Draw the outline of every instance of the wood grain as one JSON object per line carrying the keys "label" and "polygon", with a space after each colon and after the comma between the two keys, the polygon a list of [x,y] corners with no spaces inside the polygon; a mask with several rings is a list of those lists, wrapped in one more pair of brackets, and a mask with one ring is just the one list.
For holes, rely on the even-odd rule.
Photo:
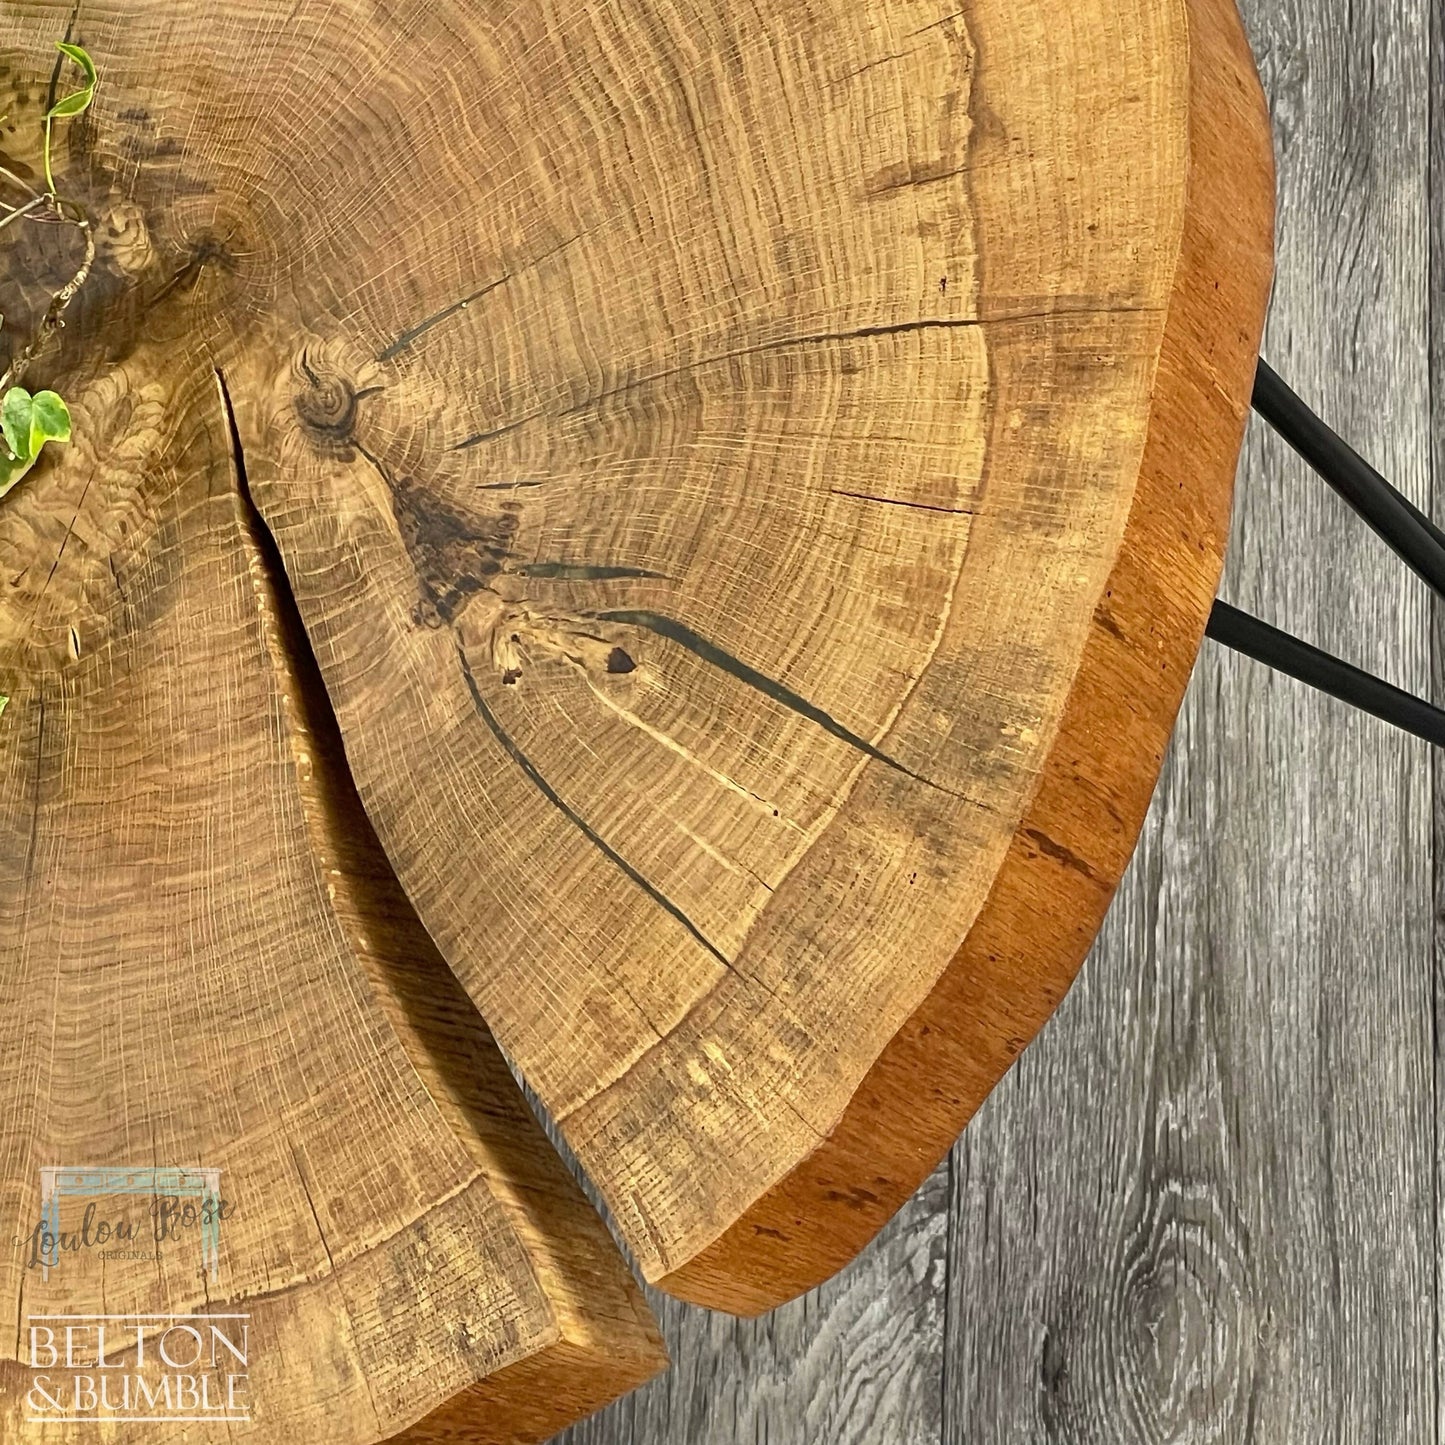
{"label": "wood grain", "polygon": [[[775,14],[688,3],[507,11],[473,37],[500,81],[463,126],[435,110],[437,87],[402,75],[365,135],[353,184],[370,194],[404,171],[425,195],[460,167],[486,168],[499,199],[484,215],[426,214],[430,267],[336,287],[337,258],[418,246],[420,215],[282,205],[300,266],[268,324],[250,329],[229,372],[257,503],[276,533],[371,817],[425,923],[508,1052],[557,1118],[649,1278],[687,1299],[755,1313],[818,1283],[853,1255],[935,1164],[983,1093],[1059,998],[1122,868],[1217,578],[1223,522],[1268,272],[1269,188],[1262,107],[1227,4],[1086,4],[1060,29],[1040,9],[921,0],[879,11],[780,3]],[[420,75],[454,64],[437,6],[409,25]],[[298,191],[323,192],[322,157],[356,141],[351,113],[323,123]],[[516,145],[542,109],[562,182]],[[695,135],[688,113],[748,118]],[[347,36],[328,65],[364,67]]]}
{"label": "wood grain", "polygon": [[[29,1315],[215,1314],[224,1300],[251,1313],[246,1421],[225,1426],[237,1438],[449,1442],[460,1418],[470,1440],[536,1440],[651,1375],[664,1360],[643,1304],[602,1228],[545,1144],[488,1036],[396,888],[336,754],[300,636],[234,455],[225,392],[213,367],[176,371],[143,349],[72,394],[79,427],[66,511],[7,507],[0,520],[6,568],[4,672],[17,679],[0,748],[0,847],[18,866],[0,873],[3,960],[3,1207],[10,1236],[26,1242],[40,1217],[41,1168],[214,1168],[233,1207],[215,1272],[198,1271],[195,1236],[133,1255],[77,1254],[44,1273],[17,1247],[0,1268],[15,1327],[0,1358],[5,1439],[40,1439],[54,1429],[27,1411]],[[134,1323],[110,1328],[111,1360],[140,1359]],[[33,559],[64,531],[53,568],[42,574]],[[528,1390],[496,1393],[495,1376],[524,1377]],[[202,1439],[204,1427],[177,1424],[178,1438]],[[134,1198],[100,1206],[133,1216]]]}
{"label": "wood grain", "polygon": [[[985,903],[959,951],[870,1069],[829,1136],[699,1257],[664,1282],[685,1297],[759,1308],[785,1278],[798,1289],[836,1267],[852,1242],[889,1215],[920,1175],[921,1164],[942,1152],[1057,1004],[1092,940],[1136,838],[1219,576],[1230,498],[1229,478],[1243,426],[1244,394],[1224,378],[1252,376],[1262,305],[1269,278],[1273,178],[1267,138],[1257,119],[1258,83],[1232,4],[1195,6],[1189,17],[1189,171],[1181,237],[1138,476],[1119,554],[1098,595],[1089,634],[1053,748]],[[996,343],[994,382],[1000,399],[1053,390],[1039,370],[1040,337],[1026,334]],[[808,1226],[841,1191],[850,1195],[852,1217],[819,1234]],[[1019,261],[1002,235],[984,256],[1006,273]],[[770,1253],[767,1273],[749,1275],[760,1235],[784,1244]],[[1018,464],[1011,432],[998,450]],[[1104,737],[1128,741],[1122,748],[1100,745]],[[1036,459],[1050,476],[1056,457]]]}
{"label": "wood grain", "polygon": [[[645,1275],[673,1294],[743,1313],[769,1308],[833,1274],[882,1229],[1063,994],[1128,857],[1214,590],[1271,261],[1267,122],[1232,0],[1082,0],[1082,4],[695,0],[495,1],[247,0],[218,18],[166,0],[26,0],[5,17],[6,166],[32,176],[46,90],[28,61],[62,27],[100,58],[106,81],[84,123],[67,127],[57,173],[102,240],[92,279],[36,376],[73,396],[81,440],[9,499],[1,518],[0,689],[8,692],[0,823],[12,1031],[3,1201],[23,1220],[42,1155],[219,1161],[259,1204],[218,1292],[256,1305],[278,1343],[258,1378],[258,1438],[535,1439],[654,1370],[659,1341],[633,1283],[522,1110],[487,1026],[560,1125]],[[859,1329],[892,1244],[831,1296],[819,1349],[859,1351],[858,1389],[887,1429],[932,1388],[929,1301],[917,1342],[869,1358]],[[29,234],[0,254],[13,347],[67,241]],[[108,975],[142,989],[147,1005],[88,1032],[87,1013]],[[158,1271],[136,1298],[195,1303],[196,1283]],[[314,1366],[303,1349],[342,1304],[350,1324]],[[937,1261],[900,1227],[907,1270]]]}
{"label": "wood grain", "polygon": [[[1431,982],[1431,899],[1438,919],[1444,824],[1438,754],[1207,646],[1133,867],[1076,990],[971,1125],[956,1153],[944,1417],[932,1438],[950,1445],[1154,1445],[1166,1441],[1244,1445],[1440,1439],[1441,1359],[1436,1342],[1438,1061],[1429,1032],[1439,1028],[1440,946]],[[1252,0],[1246,13],[1280,142],[1280,275],[1267,351],[1314,403],[1416,499],[1443,505],[1445,286],[1445,40],[1439,7],[1369,3],[1348,12],[1314,0]],[[1225,594],[1407,687],[1445,694],[1438,629],[1433,670],[1427,660],[1426,598],[1412,578],[1265,429],[1252,430],[1242,471]],[[692,1315],[663,1321],[671,1339],[690,1341],[684,1382],[664,1397],[673,1434],[645,1435],[622,1405],[590,1424],[587,1445],[675,1439],[772,1378],[733,1337],[706,1345]],[[821,1368],[763,1437],[778,1445],[821,1439],[810,1423],[848,1397],[848,1372]],[[1429,379],[1419,350],[1428,312],[1432,347]],[[939,1222],[927,1211],[909,1226],[929,1238]],[[1434,117],[1431,176],[1424,175],[1428,117]],[[745,1427],[720,1440],[758,1439]]]}

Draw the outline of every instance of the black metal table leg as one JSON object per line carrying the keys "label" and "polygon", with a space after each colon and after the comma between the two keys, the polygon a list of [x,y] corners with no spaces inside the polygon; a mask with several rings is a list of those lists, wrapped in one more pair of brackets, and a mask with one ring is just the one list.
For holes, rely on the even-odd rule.
{"label": "black metal table leg", "polygon": [[1440,747],[1445,747],[1445,711],[1330,655],[1223,602],[1216,602],[1207,626],[1207,635],[1216,641]]}
{"label": "black metal table leg", "polygon": [[[1445,598],[1445,534],[1315,415],[1264,361],[1260,360],[1253,399],[1256,410],[1414,571]],[[1214,603],[1206,634],[1220,643],[1438,746],[1445,747],[1445,712],[1424,701],[1219,600]]]}
{"label": "black metal table leg", "polygon": [[1439,594],[1445,597],[1445,534],[1311,411],[1266,362],[1260,360],[1253,397],[1254,408],[1407,564]]}

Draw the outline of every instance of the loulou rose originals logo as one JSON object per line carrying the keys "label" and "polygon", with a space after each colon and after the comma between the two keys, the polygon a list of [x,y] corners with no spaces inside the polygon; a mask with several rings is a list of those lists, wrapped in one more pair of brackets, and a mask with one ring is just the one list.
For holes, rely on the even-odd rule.
{"label": "loulou rose originals logo", "polygon": [[[108,1258],[150,1260],[163,1245],[193,1238],[199,1242],[202,1269],[213,1281],[218,1274],[221,1225],[234,1215],[234,1205],[220,1196],[220,1169],[125,1169],[45,1167],[41,1172],[41,1217],[26,1240],[26,1267],[44,1272],[59,1267],[64,1257],[95,1251]],[[62,1203],[67,1199],[84,1199],[82,1214],[68,1229],[63,1226]],[[119,1200],[137,1201],[122,1208]],[[99,1200],[109,1201],[112,1207],[103,1208]]]}

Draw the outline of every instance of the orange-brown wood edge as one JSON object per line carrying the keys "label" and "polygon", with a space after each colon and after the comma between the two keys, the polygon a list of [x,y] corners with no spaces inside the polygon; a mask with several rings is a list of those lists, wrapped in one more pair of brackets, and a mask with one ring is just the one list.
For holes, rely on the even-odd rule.
{"label": "orange-brown wood edge", "polygon": [[[391,1437],[385,1445],[527,1445],[547,1439],[581,1420],[627,1390],[641,1385],[657,1372],[656,1359],[635,1355],[617,1356],[564,1341],[534,1356],[493,1373],[449,1400],[418,1423]],[[623,1370],[626,1365],[635,1371],[629,1384]]]}
{"label": "orange-brown wood edge", "polygon": [[1272,275],[1274,174],[1268,114],[1234,0],[1189,0],[1189,162],[1180,256],[1167,316],[1140,473],[1119,555],[1095,614],[1055,743],[984,907],[950,967],[869,1071],[827,1139],[706,1249],[655,1283],[678,1298],[745,1315],[765,1311],[830,1277],[866,1244],[936,1166],[983,1100],[1060,1003],[1093,941],[1136,843],[1219,582],[1237,465]]}

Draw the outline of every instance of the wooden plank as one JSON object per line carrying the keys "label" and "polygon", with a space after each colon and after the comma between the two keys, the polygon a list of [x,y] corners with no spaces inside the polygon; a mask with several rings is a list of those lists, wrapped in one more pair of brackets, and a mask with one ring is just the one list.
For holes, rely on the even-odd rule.
{"label": "wooden plank", "polygon": [[[966,1135],[956,1155],[945,1438],[950,1441],[1349,1441],[1427,1439],[1434,1407],[1430,762],[1425,746],[1211,647],[1201,661],[1138,856],[1080,985]],[[1426,251],[1427,3],[1341,7],[1326,0],[1255,0],[1248,12],[1276,122],[1281,165],[1280,275],[1266,352],[1303,395],[1421,501],[1427,464]],[[1255,429],[1248,446],[1224,595],[1416,691],[1430,683],[1425,591],[1276,440]]]}
{"label": "wooden plank", "polygon": [[[1439,299],[1445,282],[1445,218],[1441,214],[1441,199],[1445,194],[1445,11],[1436,4],[1429,13],[1430,107],[1428,174],[1429,214],[1429,313],[1431,440],[1431,495],[1437,517],[1445,506],[1445,379],[1445,307]],[[1442,1022],[1442,971],[1445,967],[1445,872],[1440,866],[1445,850],[1445,754],[1432,751],[1433,809],[1432,859],[1436,926],[1434,938],[1434,1029],[1438,1040]],[[1441,1351],[1439,1325],[1442,1302],[1441,1238],[1437,1220],[1445,1193],[1445,1173],[1439,1151],[1442,1101],[1445,1097],[1445,1062],[1437,1047],[1435,1063],[1435,1195],[1437,1223],[1434,1254],[1435,1362],[1435,1441],[1445,1436],[1445,1391],[1442,1387],[1445,1358]],[[1440,603],[1435,602],[1431,666],[1432,694],[1436,700],[1445,695],[1445,651],[1440,644]]]}
{"label": "wooden plank", "polygon": [[933,1445],[941,1439],[949,1168],[946,1161],[854,1263],[823,1287],[757,1320],[731,1319],[649,1291],[674,1363],[670,1373],[557,1438],[560,1445],[730,1445],[736,1442]]}

